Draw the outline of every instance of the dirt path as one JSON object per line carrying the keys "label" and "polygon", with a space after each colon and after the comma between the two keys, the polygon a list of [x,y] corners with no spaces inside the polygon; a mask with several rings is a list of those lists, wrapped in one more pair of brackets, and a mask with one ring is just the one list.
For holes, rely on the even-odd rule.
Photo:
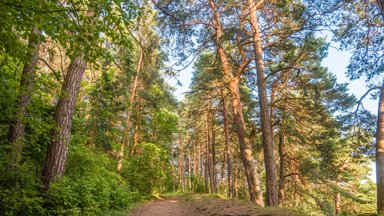
{"label": "dirt path", "polygon": [[157,200],[143,205],[133,210],[133,211],[130,216],[186,216],[194,216],[201,215],[196,212],[195,208],[189,205],[184,202],[182,197],[168,197],[170,198],[165,198],[162,200]]}
{"label": "dirt path", "polygon": [[303,216],[305,214],[284,208],[275,207],[263,208],[257,207],[252,203],[242,200],[229,200],[216,197],[209,197],[208,195],[194,194],[184,197],[170,197],[160,200],[152,201],[133,210],[130,215],[133,216]]}

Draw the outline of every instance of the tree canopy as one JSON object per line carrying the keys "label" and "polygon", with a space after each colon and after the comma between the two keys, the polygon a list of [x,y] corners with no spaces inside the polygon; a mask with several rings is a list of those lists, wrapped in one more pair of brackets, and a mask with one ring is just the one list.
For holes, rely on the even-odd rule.
{"label": "tree canopy", "polygon": [[[0,215],[105,215],[114,210],[129,208],[131,204],[169,192],[178,191],[213,194],[229,198],[246,200],[261,210],[265,207],[288,208],[310,215],[355,215],[384,214],[384,90],[382,74],[384,67],[384,1],[346,1],[208,0],[150,0],[94,0],[90,1],[68,0],[2,0],[0,4],[0,159]],[[361,99],[350,93],[348,83],[339,83],[334,73],[322,64],[328,53],[330,35],[339,50],[349,51],[352,56],[344,74],[351,80],[364,79],[369,89]],[[178,79],[179,72],[184,70],[192,73],[189,89],[181,100],[176,100],[175,87],[169,84],[169,79]],[[363,109],[363,99],[369,95],[378,98],[378,116]],[[376,162],[376,182],[369,179],[370,167]]]}

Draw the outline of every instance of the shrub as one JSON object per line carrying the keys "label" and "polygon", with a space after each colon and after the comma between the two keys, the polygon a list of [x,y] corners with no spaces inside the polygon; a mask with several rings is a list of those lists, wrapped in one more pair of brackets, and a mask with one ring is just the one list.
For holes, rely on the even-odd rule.
{"label": "shrub", "polygon": [[141,193],[144,197],[148,197],[157,192],[157,193],[162,192],[165,188],[167,177],[167,169],[169,169],[167,161],[168,161],[168,156],[163,148],[151,143],[143,143],[139,145],[139,154],[130,157],[127,163],[124,167],[123,175],[127,180],[128,184],[134,189]]}
{"label": "shrub", "polygon": [[83,146],[76,146],[71,149],[68,160],[68,169],[65,178],[51,186],[47,194],[47,208],[49,214],[78,215],[101,215],[103,211],[110,209],[117,209],[124,208],[137,199],[137,193],[131,192],[128,186],[122,177],[112,170],[112,164],[116,162],[103,153],[93,151]]}

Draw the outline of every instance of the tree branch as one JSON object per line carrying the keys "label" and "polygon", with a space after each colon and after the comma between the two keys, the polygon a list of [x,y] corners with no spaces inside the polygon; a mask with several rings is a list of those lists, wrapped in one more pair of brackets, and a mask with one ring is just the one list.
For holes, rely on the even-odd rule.
{"label": "tree branch", "polygon": [[56,80],[60,82],[61,80],[59,76],[56,72],[48,63],[48,61],[47,63],[44,59],[40,58],[38,59],[43,62],[53,73],[56,78]]}

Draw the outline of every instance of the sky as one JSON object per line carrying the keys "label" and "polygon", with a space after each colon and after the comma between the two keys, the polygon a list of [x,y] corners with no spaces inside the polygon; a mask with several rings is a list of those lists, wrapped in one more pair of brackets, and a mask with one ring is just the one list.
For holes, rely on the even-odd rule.
{"label": "sky", "polygon": [[[322,65],[328,68],[329,71],[334,74],[337,78],[338,83],[349,83],[348,88],[350,93],[355,95],[356,99],[360,99],[362,96],[368,89],[363,79],[351,81],[346,77],[346,73],[349,60],[351,53],[344,51],[340,51],[334,47],[338,46],[332,43],[328,51],[328,56],[323,60]],[[167,79],[168,83],[175,87],[174,94],[178,100],[182,100],[186,92],[188,92],[191,81],[193,74],[193,69],[192,64],[182,71],[180,73],[177,79],[173,78]],[[374,114],[377,114],[378,104],[377,100],[371,100],[368,95],[363,101],[364,108]],[[375,171],[375,166],[373,161],[370,166],[372,170],[369,177],[372,181],[376,182]],[[178,80],[181,84],[181,86],[176,84]]]}

